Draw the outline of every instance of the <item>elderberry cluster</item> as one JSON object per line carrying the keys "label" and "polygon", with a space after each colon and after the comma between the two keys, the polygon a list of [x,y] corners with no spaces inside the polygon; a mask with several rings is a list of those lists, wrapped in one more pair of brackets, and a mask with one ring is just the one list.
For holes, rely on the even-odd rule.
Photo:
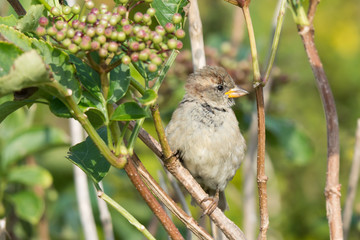
{"label": "elderberry cluster", "polygon": [[[73,54],[97,51],[100,57],[105,59],[111,54],[120,55],[123,64],[140,61],[147,63],[148,71],[155,72],[167,56],[169,51],[175,49],[179,50],[183,47],[183,43],[179,39],[184,38],[185,34],[184,30],[176,27],[182,20],[182,16],[176,12],[172,18],[172,22],[167,23],[165,26],[157,25],[154,29],[150,29],[155,12],[154,8],[149,7],[145,13],[137,12],[132,15],[130,13],[134,6],[144,1],[137,2],[126,0],[119,0],[122,5],[115,7],[111,12],[106,4],[101,4],[99,9],[94,7],[94,3],[90,0],[86,0],[84,5],[88,11],[86,15],[79,17],[81,7],[77,4],[71,7],[67,6],[57,7],[53,7],[50,12],[52,16],[39,18],[39,26],[36,31],[39,36],[48,36],[53,39]],[[153,0],[146,0],[147,4]]]}

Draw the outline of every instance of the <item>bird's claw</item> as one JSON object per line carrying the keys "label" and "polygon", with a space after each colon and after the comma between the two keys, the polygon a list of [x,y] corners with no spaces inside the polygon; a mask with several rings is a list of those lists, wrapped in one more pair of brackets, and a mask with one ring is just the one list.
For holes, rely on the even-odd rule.
{"label": "bird's claw", "polygon": [[207,197],[202,200],[201,200],[200,204],[201,204],[206,201],[211,201],[210,205],[205,209],[201,216],[202,217],[206,215],[211,215],[217,207],[218,206],[219,198],[218,196],[213,196],[215,197]]}

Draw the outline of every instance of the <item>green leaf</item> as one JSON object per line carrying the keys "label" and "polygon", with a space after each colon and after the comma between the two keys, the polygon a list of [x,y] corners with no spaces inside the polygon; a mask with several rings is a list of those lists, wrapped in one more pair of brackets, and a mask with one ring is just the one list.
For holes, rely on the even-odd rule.
{"label": "green leaf", "polygon": [[45,169],[39,166],[19,166],[21,167],[12,168],[8,174],[7,179],[10,182],[12,182],[24,184],[28,186],[35,186],[37,185],[46,188],[50,187],[52,183],[52,177],[50,173]]}
{"label": "green leaf", "polygon": [[83,92],[83,96],[79,104],[79,106],[82,110],[84,112],[88,115],[89,119],[89,120],[94,127],[97,128],[103,125],[106,120],[107,122],[107,112],[106,107],[104,103],[100,101],[88,92],[86,91],[87,92]]}
{"label": "green leaf", "polygon": [[43,213],[45,208],[44,203],[44,201],[33,192],[29,191],[23,191],[16,193],[9,196],[9,200],[13,203],[16,215],[20,218],[32,224],[37,224],[39,221]]}
{"label": "green leaf", "polygon": [[121,64],[110,72],[110,87],[108,95],[108,103],[115,103],[123,97],[126,93],[128,89],[130,82],[131,79],[129,66],[125,65],[126,64]]}
{"label": "green leaf", "polygon": [[68,138],[66,134],[61,130],[56,128],[44,127],[34,127],[19,133],[13,137],[4,142],[3,148],[1,154],[2,165],[3,169],[4,169],[11,164],[13,164],[20,160],[29,155],[40,151],[47,150],[52,147],[56,147],[66,145],[68,144]]}
{"label": "green leaf", "polygon": [[27,36],[11,27],[4,25],[0,25],[0,36],[7,41],[12,43],[14,44],[24,51],[28,51],[32,50],[32,39],[28,37]]}
{"label": "green leaf", "polygon": [[34,49],[21,55],[15,60],[13,65],[8,75],[0,77],[0,97],[5,95],[24,88],[32,86],[38,86],[43,83],[50,82],[49,75],[47,68],[42,59]]}
{"label": "green leaf", "polygon": [[156,9],[156,13],[155,14],[156,18],[161,25],[163,26],[167,23],[172,22],[172,18],[175,13],[179,13],[183,15],[184,17],[184,12],[183,8],[190,2],[187,0],[169,0],[165,1],[161,0],[155,0],[151,3],[152,7]]}
{"label": "green leaf", "polygon": [[81,92],[80,86],[79,82],[75,78],[75,67],[70,63],[68,54],[56,48],[54,48],[49,44],[41,40],[39,41],[33,38],[32,46],[36,48],[44,58],[45,63],[49,65],[52,71],[55,80],[59,82],[63,86],[67,88],[72,90],[73,97],[78,101],[80,100]]}
{"label": "green leaf", "polygon": [[266,120],[266,127],[270,134],[274,135],[276,139],[281,145],[285,151],[286,155],[289,159],[295,163],[300,165],[305,164],[309,161],[314,153],[314,149],[313,148],[310,140],[304,132],[291,122],[286,120],[267,117]]}
{"label": "green leaf", "polygon": [[137,104],[134,102],[127,102],[118,106],[115,110],[112,116],[111,115],[111,120],[120,121],[129,121],[143,118],[148,116],[147,112]]}
{"label": "green leaf", "polygon": [[0,42],[0,77],[5,75],[9,73],[11,67],[16,58],[24,52],[19,48],[13,44],[6,42]]}
{"label": "green leaf", "polygon": [[13,27],[14,26],[15,26],[17,22],[17,18],[13,15],[11,13],[11,15],[3,17],[0,17],[0,24],[2,24]]}
{"label": "green leaf", "polygon": [[58,98],[55,98],[50,101],[49,106],[51,112],[58,117],[65,118],[72,118],[72,116],[69,110],[65,104]]}
{"label": "green leaf", "polygon": [[149,105],[155,103],[156,100],[158,96],[156,92],[152,89],[147,89],[142,97],[138,99],[140,103],[146,106],[147,105]]}
{"label": "green leaf", "polygon": [[53,73],[54,79],[67,88],[72,90],[73,95],[76,100],[79,101],[81,93],[79,82],[75,78],[75,69],[73,65],[69,62],[69,56],[65,52],[53,47],[49,44],[43,41],[28,37],[22,33],[10,27],[4,25],[0,25],[0,36],[7,41],[12,43],[19,47],[22,51],[29,51],[34,48],[38,50],[39,54],[44,57],[44,62],[49,65]]}
{"label": "green leaf", "polygon": [[16,27],[18,29],[22,32],[27,32],[34,31],[38,25],[38,21],[41,16],[44,9],[44,6],[39,4],[40,5],[32,5],[24,17],[23,17],[17,22]]}
{"label": "green leaf", "polygon": [[0,123],[9,115],[15,111],[29,103],[28,101],[8,101],[0,105]]}
{"label": "green leaf", "polygon": [[[101,181],[105,176],[108,172],[110,168],[110,163],[105,159],[91,139],[90,137],[87,137],[85,141],[78,144],[70,148],[69,154],[67,157],[69,160],[79,167],[90,177],[97,183]],[[97,131],[101,138],[106,142],[107,140],[107,133],[106,128],[102,128]]]}
{"label": "green leaf", "polygon": [[101,92],[100,84],[100,77],[98,73],[93,69],[74,55],[70,55],[70,62],[74,64],[76,69],[76,75],[79,79],[83,87],[90,93],[95,97],[99,99],[99,100],[103,100],[103,96]]}

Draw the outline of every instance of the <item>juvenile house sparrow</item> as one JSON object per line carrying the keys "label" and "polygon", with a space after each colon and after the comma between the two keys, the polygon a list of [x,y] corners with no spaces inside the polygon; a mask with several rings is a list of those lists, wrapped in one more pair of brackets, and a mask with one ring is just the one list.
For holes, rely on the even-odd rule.
{"label": "juvenile house sparrow", "polygon": [[236,86],[233,80],[223,67],[207,66],[189,76],[185,86],[186,94],[173,114],[171,120],[166,129],[166,135],[171,149],[178,154],[182,162],[198,182],[211,197],[203,200],[212,200],[211,205],[203,214],[209,214],[218,206],[222,211],[229,209],[224,194],[224,190],[227,184],[234,176],[236,171],[240,166],[245,154],[246,144],[238,126],[238,122],[231,107],[234,103],[233,98],[240,97],[248,93],[246,91]]}

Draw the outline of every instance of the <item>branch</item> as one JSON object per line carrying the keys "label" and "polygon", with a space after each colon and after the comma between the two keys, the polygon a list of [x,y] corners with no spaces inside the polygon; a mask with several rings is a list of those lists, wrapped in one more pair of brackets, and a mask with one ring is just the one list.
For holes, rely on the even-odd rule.
{"label": "branch", "polygon": [[359,179],[360,165],[360,119],[358,119],[357,124],[354,153],[349,179],[348,189],[346,199],[343,216],[344,226],[344,240],[348,239],[349,232],[351,223],[352,213],[353,206],[356,194]]}
{"label": "branch", "polygon": [[[314,30],[312,21],[310,25],[302,25],[298,23],[297,27],[306,51],[321,97],[326,118],[327,132],[327,146],[328,150],[327,157],[327,169],[325,193],[326,199],[326,208],[330,231],[330,239],[343,239],[342,221],[341,214],[341,204],[340,199],[341,195],[340,191],[341,187],[339,183],[339,172],[340,164],[339,151],[340,153],[339,144],[339,133],[338,118],[334,98],[326,75],[315,45],[314,38]],[[312,0],[308,18],[313,19],[318,1]]]}
{"label": "branch", "polygon": [[[112,220],[111,215],[109,211],[108,207],[105,201],[100,200],[100,198],[97,198],[97,203],[99,211],[100,219],[102,226],[104,238],[106,240],[114,240],[114,234]],[[103,187],[103,186],[102,182],[99,182],[99,185],[102,189]]]}
{"label": "branch", "polygon": [[128,156],[128,161],[124,168],[129,178],[138,191],[141,195],[152,211],[158,219],[162,224],[169,235],[173,239],[183,239],[183,238],[179,231],[156,199],[145,185],[141,179],[137,171],[134,163],[132,159]]}
{"label": "branch", "polygon": [[[193,218],[184,212],[164,191],[153,178],[146,169],[142,163],[139,159],[135,153],[131,159],[135,166],[142,179],[145,183],[157,197],[174,215],[184,223],[186,227],[192,231],[195,235],[201,239],[212,239],[212,237],[201,227],[198,224]],[[141,135],[141,130],[140,133]]]}
{"label": "branch", "polygon": [[199,11],[197,0],[191,0],[190,3],[190,7],[188,16],[189,20],[189,31],[191,47],[192,59],[193,61],[194,71],[200,69],[206,65],[203,36],[202,29],[202,24]]}
{"label": "branch", "polygon": [[24,16],[26,14],[26,10],[23,7],[19,1],[20,0],[8,0],[9,3],[13,8],[18,15],[19,16]]}

